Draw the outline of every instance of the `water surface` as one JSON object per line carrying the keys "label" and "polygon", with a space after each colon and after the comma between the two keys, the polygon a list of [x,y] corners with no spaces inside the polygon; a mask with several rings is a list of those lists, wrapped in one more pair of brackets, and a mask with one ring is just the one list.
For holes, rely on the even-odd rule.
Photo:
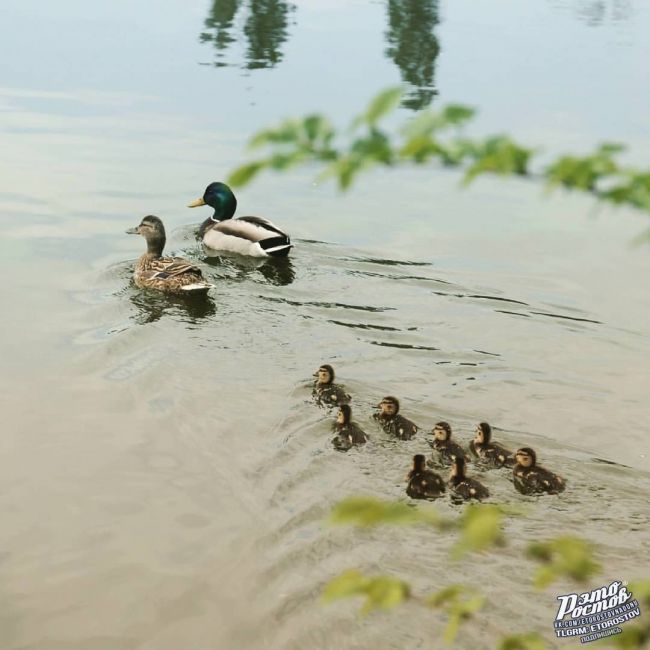
{"label": "water surface", "polygon": [[[455,581],[486,584],[490,601],[481,624],[465,626],[459,647],[489,647],[519,619],[551,641],[556,596],[568,583],[535,594],[527,580],[531,566],[520,557],[525,541],[566,532],[580,534],[597,544],[605,581],[636,578],[648,543],[647,403],[650,344],[647,249],[630,246],[646,218],[631,211],[596,208],[589,199],[560,193],[546,198],[534,184],[484,179],[462,192],[456,174],[428,168],[368,174],[347,196],[314,182],[311,170],[266,177],[237,195],[242,212],[268,215],[291,231],[297,246],[286,263],[206,257],[193,236],[200,215],[183,207],[243,159],[249,134],[283,117],[320,109],[343,125],[379,88],[402,81],[408,86],[400,117],[456,100],[481,109],[473,133],[506,131],[551,153],[587,150],[602,139],[630,143],[629,161],[647,164],[650,145],[646,123],[650,94],[645,80],[650,14],[641,2],[548,1],[525,6],[510,0],[480,7],[470,2],[210,2],[191,5],[167,0],[154,13],[125,1],[91,9],[73,0],[49,6],[28,2],[6,2],[3,41],[8,53],[0,96],[4,159],[0,179],[0,268],[4,279],[1,401],[5,424],[0,447],[0,623],[4,649],[52,650],[219,648],[438,648],[443,617],[412,607],[360,620],[351,601],[324,607],[318,600],[324,582],[350,566],[407,577],[421,594]],[[370,421],[371,406],[389,392],[402,398],[404,412],[427,430],[441,418],[451,422],[460,441],[468,440],[477,420],[489,420],[503,444],[534,446],[544,464],[568,478],[567,494],[551,499],[522,498],[498,472],[484,476],[497,502],[525,504],[527,516],[508,521],[509,550],[454,565],[447,560],[452,538],[422,530],[352,531],[322,525],[332,503],[352,493],[402,499],[410,457],[428,449],[423,436],[404,444],[388,440]],[[150,212],[165,219],[169,249],[197,261],[216,286],[208,301],[188,302],[138,291],[129,279],[144,242],[122,233]],[[332,363],[354,398],[354,416],[372,437],[368,447],[342,456],[329,447],[331,415],[309,403],[311,373],[324,361]],[[449,514],[460,509],[444,500],[439,509]]]}

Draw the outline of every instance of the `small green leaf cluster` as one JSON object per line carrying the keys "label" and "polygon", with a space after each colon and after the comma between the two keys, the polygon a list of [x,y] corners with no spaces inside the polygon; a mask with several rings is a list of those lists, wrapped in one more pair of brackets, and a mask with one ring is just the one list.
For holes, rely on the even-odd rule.
{"label": "small green leaf cluster", "polygon": [[[469,504],[460,516],[455,518],[443,516],[432,507],[417,507],[410,503],[385,501],[371,497],[350,497],[334,505],[329,522],[366,528],[383,525],[419,525],[429,527],[439,532],[453,531],[459,537],[450,550],[451,559],[456,560],[471,552],[487,551],[506,545],[503,529],[505,515],[523,514],[518,510],[492,504]],[[452,643],[458,634],[461,624],[475,615],[485,606],[486,598],[475,587],[458,584],[452,584],[423,597],[414,593],[408,582],[394,576],[368,576],[354,569],[345,572],[332,580],[325,587],[323,597],[326,602],[353,596],[363,596],[362,613],[390,609],[407,601],[431,608],[437,608],[445,612],[448,621],[442,637],[446,643]],[[529,543],[526,548],[526,555],[540,565],[532,578],[535,589],[543,589],[558,579],[567,578],[578,583],[584,583],[601,572],[601,565],[595,560],[593,546],[579,537],[561,536],[547,541]],[[640,648],[650,641],[650,618],[646,622],[627,626],[622,634],[607,640],[622,648]],[[502,637],[497,646],[500,650],[545,650],[546,644],[539,634],[531,632]],[[634,582],[628,587],[643,608],[650,609],[650,580]]]}
{"label": "small green leaf cluster", "polygon": [[[641,612],[646,615],[639,622],[632,624],[626,624],[622,633],[610,639],[616,646],[625,650],[631,650],[646,647],[650,647],[650,618],[647,614],[650,610],[650,580],[639,580],[629,583],[628,589],[633,595],[634,599],[638,601]],[[598,641],[599,646],[604,642]]]}
{"label": "small green leaf cluster", "polygon": [[529,557],[538,560],[541,564],[534,578],[534,585],[541,589],[546,587],[560,577],[568,577],[577,582],[584,582],[601,571],[601,567],[593,558],[593,548],[589,543],[579,538],[568,536],[561,536],[549,541],[530,544],[527,551]]}
{"label": "small green leaf cluster", "polygon": [[615,158],[626,150],[621,144],[602,143],[594,153],[584,156],[565,155],[536,171],[531,168],[541,150],[520,145],[507,135],[496,135],[481,139],[471,139],[463,136],[461,130],[475,115],[474,109],[461,105],[449,105],[439,110],[426,110],[394,132],[380,128],[380,121],[399,106],[403,91],[399,87],[385,89],[375,97],[364,111],[353,120],[349,129],[339,132],[324,116],[313,114],[301,119],[290,119],[276,127],[261,131],[249,142],[252,149],[266,147],[270,150],[267,156],[245,164],[232,172],[228,180],[233,186],[243,186],[265,169],[284,170],[302,164],[315,164],[325,166],[318,179],[335,178],[342,190],[349,188],[359,173],[377,165],[390,166],[408,163],[423,164],[434,161],[445,167],[459,167],[465,170],[463,183],[468,184],[483,173],[543,180],[548,189],[560,187],[589,193],[598,200],[618,205],[627,205],[650,213],[650,171],[641,171],[621,166]]}

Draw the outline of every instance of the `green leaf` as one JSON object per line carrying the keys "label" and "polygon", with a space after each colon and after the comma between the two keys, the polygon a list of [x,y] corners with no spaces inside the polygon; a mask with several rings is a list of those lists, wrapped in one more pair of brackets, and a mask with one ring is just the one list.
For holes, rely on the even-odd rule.
{"label": "green leaf", "polygon": [[433,525],[446,525],[438,513],[431,508],[416,508],[409,504],[398,502],[383,501],[372,497],[350,497],[335,505],[330,516],[330,522],[334,524],[351,524],[363,527],[368,527],[383,524],[410,524],[421,523]]}
{"label": "green leaf", "polygon": [[249,144],[249,148],[257,148],[264,145],[275,144],[285,144],[297,142],[300,135],[301,121],[292,119],[282,123],[277,127],[261,131],[254,135]]}
{"label": "green leaf", "polygon": [[601,566],[593,558],[593,547],[587,542],[579,538],[568,536],[561,536],[546,542],[530,544],[527,549],[527,555],[543,563],[534,577],[534,586],[539,589],[546,587],[556,579],[562,577],[568,577],[577,582],[584,582],[601,571]]}
{"label": "green leaf", "polygon": [[373,126],[384,116],[395,109],[399,104],[404,91],[401,87],[393,87],[380,92],[370,103],[364,113],[355,120],[355,126],[364,123]]}
{"label": "green leaf", "polygon": [[242,187],[249,183],[257,174],[260,171],[269,165],[269,161],[257,161],[255,162],[247,163],[234,170],[229,176],[227,180],[228,184],[234,187]]}
{"label": "green leaf", "polygon": [[534,150],[523,148],[504,136],[496,136],[486,140],[482,146],[474,147],[473,153],[475,161],[466,172],[463,184],[469,184],[477,175],[488,172],[503,175],[526,175],[528,171],[528,162]]}
{"label": "green leaf", "polygon": [[452,557],[457,559],[466,553],[472,551],[480,551],[495,546],[500,546],[504,544],[504,540],[502,528],[503,512],[499,506],[487,504],[469,504],[460,520],[461,537],[452,550]]}
{"label": "green leaf", "polygon": [[338,599],[361,595],[366,597],[361,610],[362,615],[376,609],[389,610],[410,598],[410,589],[408,584],[401,580],[385,575],[374,577],[368,577],[356,570],[349,570],[335,578],[325,586],[322,597],[325,602],[331,602]]}
{"label": "green leaf", "polygon": [[454,584],[444,588],[426,598],[425,603],[433,607],[441,608],[448,614],[449,618],[443,638],[446,643],[452,643],[457,635],[461,623],[470,618],[484,606],[486,599],[475,589],[458,584]]}
{"label": "green leaf", "polygon": [[348,570],[330,581],[325,587],[322,594],[323,600],[328,603],[335,600],[365,593],[368,585],[368,579],[359,570]]}

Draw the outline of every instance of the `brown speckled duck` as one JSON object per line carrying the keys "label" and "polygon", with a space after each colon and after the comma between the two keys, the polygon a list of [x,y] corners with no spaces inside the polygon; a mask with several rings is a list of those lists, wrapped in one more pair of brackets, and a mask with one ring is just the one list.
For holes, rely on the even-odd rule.
{"label": "brown speckled duck", "polygon": [[403,440],[408,440],[415,436],[418,430],[418,426],[410,420],[399,414],[400,404],[398,399],[393,396],[385,396],[377,406],[379,412],[373,415],[386,433]]}
{"label": "brown speckled duck", "polygon": [[462,447],[455,442],[451,440],[452,430],[450,424],[444,421],[436,423],[432,431],[434,437],[430,444],[434,450],[432,460],[434,464],[450,465],[456,458],[466,459],[466,454]]}
{"label": "brown speckled duck", "polygon": [[565,490],[565,483],[564,479],[540,466],[537,465],[536,452],[531,448],[525,447],[517,450],[515,453],[516,464],[513,470],[513,481],[516,489],[523,494],[538,494],[542,493],[557,494]]}
{"label": "brown speckled duck", "polygon": [[472,499],[483,499],[489,497],[489,490],[481,483],[475,479],[468,477],[465,472],[465,459],[462,457],[455,457],[452,463],[448,484],[455,495],[467,500]]}
{"label": "brown speckled duck", "polygon": [[334,383],[335,375],[333,367],[328,364],[322,364],[313,376],[317,378],[312,392],[312,396],[319,405],[332,406],[339,406],[350,402],[350,395],[346,393],[343,387]]}
{"label": "brown speckled duck", "polygon": [[134,281],[137,286],[143,288],[151,288],[171,293],[184,294],[195,294],[205,293],[213,286],[204,280],[201,269],[185,259],[176,257],[161,257],[166,241],[166,236],[163,223],[158,217],[150,215],[143,218],[139,225],[126,231],[129,234],[138,234],[143,236],[147,243],[147,252],[140,257],[136,263],[134,270]]}
{"label": "brown speckled duck", "polygon": [[413,467],[408,476],[408,485],[406,489],[406,494],[412,498],[423,499],[428,499],[440,497],[445,493],[445,485],[441,476],[425,467],[425,456],[421,454],[413,456]]}
{"label": "brown speckled duck", "polygon": [[342,451],[347,451],[354,446],[363,445],[369,440],[364,431],[355,423],[351,419],[352,415],[351,406],[344,404],[340,406],[335,424],[334,429],[337,434],[335,438],[333,438],[332,443],[337,450]]}
{"label": "brown speckled duck", "polygon": [[513,452],[492,441],[492,430],[490,425],[486,422],[482,422],[477,425],[475,438],[469,444],[469,448],[473,455],[481,460],[486,465],[490,467],[512,467],[515,463]]}

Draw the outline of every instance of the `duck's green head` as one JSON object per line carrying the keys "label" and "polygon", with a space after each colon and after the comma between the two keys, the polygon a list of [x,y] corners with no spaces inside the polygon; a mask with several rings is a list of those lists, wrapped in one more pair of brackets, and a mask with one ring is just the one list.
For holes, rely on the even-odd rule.
{"label": "duck's green head", "polygon": [[237,201],[233,192],[226,184],[219,182],[213,182],[207,186],[202,198],[197,199],[187,206],[191,208],[207,205],[214,209],[214,213],[211,219],[214,221],[219,221],[230,218],[234,215],[237,205]]}

